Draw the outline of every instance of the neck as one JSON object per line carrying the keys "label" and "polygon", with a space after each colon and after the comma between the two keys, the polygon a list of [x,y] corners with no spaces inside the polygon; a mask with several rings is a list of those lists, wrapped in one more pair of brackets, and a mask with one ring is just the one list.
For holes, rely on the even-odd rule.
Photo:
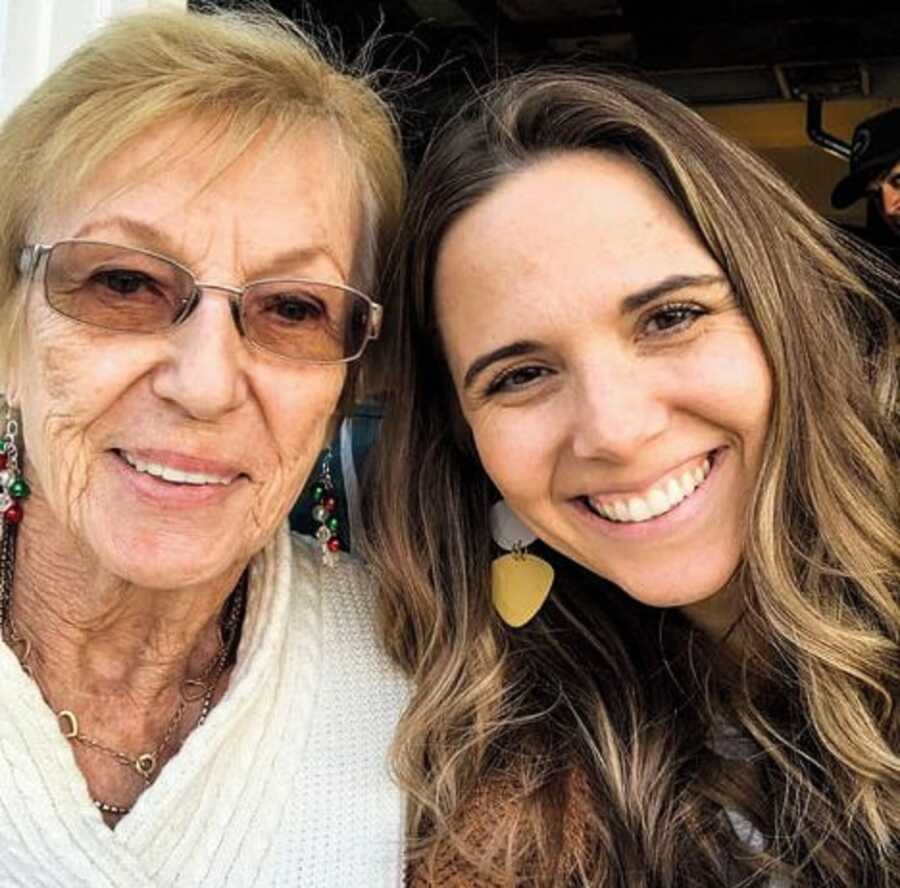
{"label": "neck", "polygon": [[11,616],[19,631],[32,642],[36,673],[54,704],[76,707],[80,698],[126,698],[142,707],[171,698],[185,679],[200,672],[219,648],[218,617],[226,600],[239,580],[242,567],[236,566],[210,583],[176,588],[153,588],[137,585],[109,572],[58,522],[41,496],[32,496],[18,534]]}
{"label": "neck", "polygon": [[735,655],[739,654],[743,647],[743,636],[741,621],[745,608],[743,596],[737,583],[732,579],[727,585],[709,598],[681,607],[681,612],[698,628],[714,641],[722,645],[725,651]]}

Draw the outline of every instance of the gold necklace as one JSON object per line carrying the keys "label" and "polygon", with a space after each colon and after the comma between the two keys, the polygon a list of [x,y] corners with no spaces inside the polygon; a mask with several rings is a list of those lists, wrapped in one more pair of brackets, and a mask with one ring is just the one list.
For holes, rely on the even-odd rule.
{"label": "gold necklace", "polygon": [[[145,786],[149,786],[158,767],[161,757],[171,742],[188,706],[192,703],[202,701],[201,709],[191,731],[203,723],[209,712],[214,694],[226,666],[233,660],[246,600],[246,572],[224,605],[218,628],[218,649],[197,678],[187,678],[182,682],[178,704],[166,727],[162,738],[152,750],[133,755],[111,747],[81,732],[78,718],[71,709],[54,711],[64,738],[105,755],[138,774]],[[48,697],[30,662],[33,647],[30,639],[20,633],[11,618],[11,610],[17,524],[5,526],[0,551],[0,636],[17,656],[24,672],[34,681],[46,702]],[[128,814],[131,807],[118,805],[94,798],[93,803],[101,812],[117,816]]]}

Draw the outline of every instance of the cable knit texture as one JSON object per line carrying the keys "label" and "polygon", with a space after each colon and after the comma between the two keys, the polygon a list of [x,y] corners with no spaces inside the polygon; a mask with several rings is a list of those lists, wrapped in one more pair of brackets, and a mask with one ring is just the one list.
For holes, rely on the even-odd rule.
{"label": "cable knit texture", "polygon": [[407,685],[377,646],[372,627],[373,587],[357,563],[343,556],[333,570],[321,567],[313,541],[288,534],[287,528],[252,562],[247,613],[236,663],[226,692],[205,723],[196,729],[113,832],[107,828],[90,799],[85,782],[52,713],[7,646],[0,646],[0,886],[47,888],[161,888],[167,886],[329,888],[399,886],[403,880],[404,804],[388,773],[387,754],[392,732],[408,695]]}

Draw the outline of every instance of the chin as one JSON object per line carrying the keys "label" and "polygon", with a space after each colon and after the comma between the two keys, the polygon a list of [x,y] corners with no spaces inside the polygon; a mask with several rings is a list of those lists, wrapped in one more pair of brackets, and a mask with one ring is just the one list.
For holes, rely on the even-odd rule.
{"label": "chin", "polygon": [[203,563],[198,564],[197,560],[170,558],[158,561],[151,561],[133,558],[127,563],[116,563],[119,559],[114,559],[107,565],[113,574],[121,578],[133,586],[151,589],[177,589],[210,583],[233,567],[233,562]]}
{"label": "chin", "polygon": [[711,604],[716,597],[729,583],[739,564],[739,557],[736,552],[734,557],[717,559],[712,563],[703,561],[699,558],[683,563],[667,566],[660,565],[657,569],[627,570],[598,570],[589,566],[592,570],[610,580],[632,599],[649,607],[665,609],[674,608],[690,608],[698,605]]}
{"label": "chin", "polygon": [[229,505],[186,511],[172,510],[168,512],[142,503],[126,503],[114,496],[96,495],[85,500],[77,522],[76,535],[91,554],[91,559],[99,569],[134,585],[152,588],[172,588],[208,583],[230,571],[241,560],[248,561],[252,553],[254,540],[247,536],[248,521],[240,522],[233,518],[234,510]]}
{"label": "chin", "polygon": [[163,589],[177,588],[210,582],[232,569],[242,557],[243,547],[227,535],[188,537],[163,531],[151,532],[143,529],[130,532],[126,529],[113,538],[102,532],[90,541],[99,567],[135,586]]}

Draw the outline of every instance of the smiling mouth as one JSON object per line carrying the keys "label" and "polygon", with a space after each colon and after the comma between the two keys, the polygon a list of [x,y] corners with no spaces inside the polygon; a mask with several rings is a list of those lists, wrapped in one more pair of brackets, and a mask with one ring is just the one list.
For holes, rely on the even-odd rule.
{"label": "smiling mouth", "polygon": [[116,455],[136,472],[149,475],[157,479],[174,485],[193,486],[224,486],[243,476],[239,475],[221,476],[204,473],[183,471],[163,464],[140,459],[122,450],[114,450]]}
{"label": "smiling mouth", "polygon": [[712,469],[719,451],[718,449],[712,451],[697,465],[669,478],[653,487],[644,495],[616,499],[585,496],[580,499],[594,515],[616,523],[643,523],[665,515],[689,498],[702,486]]}

